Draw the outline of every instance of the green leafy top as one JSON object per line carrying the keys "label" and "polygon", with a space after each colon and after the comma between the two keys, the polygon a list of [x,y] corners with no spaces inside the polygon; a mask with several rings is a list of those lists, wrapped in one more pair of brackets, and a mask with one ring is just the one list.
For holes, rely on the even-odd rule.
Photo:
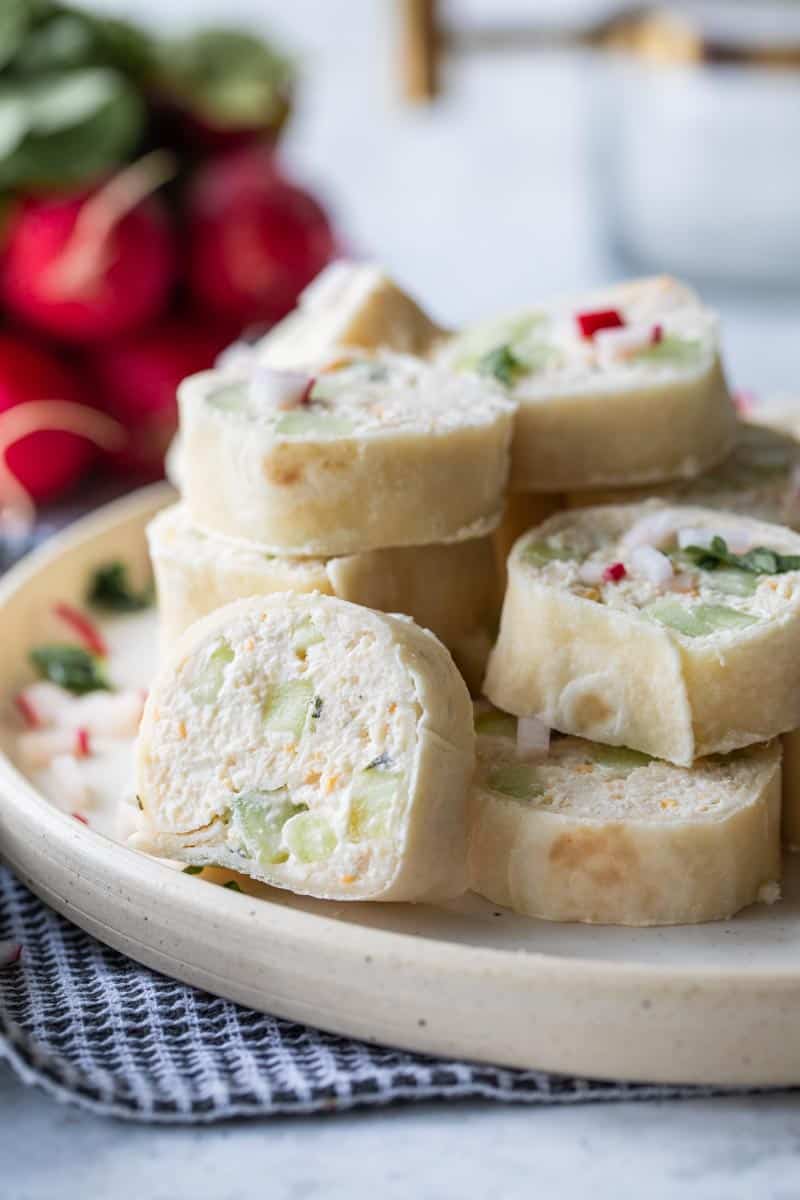
{"label": "green leafy top", "polygon": [[32,648],[29,653],[30,662],[41,678],[46,679],[78,695],[100,690],[110,690],[110,685],[106,677],[102,661],[81,647],[69,644],[45,644]]}
{"label": "green leafy top", "polygon": [[157,84],[159,88],[198,117],[218,129],[276,129],[286,117],[294,72],[289,61],[260,38],[242,31],[220,28],[201,31],[185,38],[165,43],[161,50]]}
{"label": "green leafy top", "polygon": [[480,374],[490,375],[507,387],[511,387],[526,369],[525,365],[514,353],[508,344],[502,344],[482,356],[477,363],[477,369]]}
{"label": "green leafy top", "polygon": [[93,574],[87,597],[88,601],[92,606],[114,612],[135,612],[149,607],[154,599],[152,586],[137,593],[131,585],[128,576],[127,567],[121,561],[114,561],[97,568]]}
{"label": "green leafy top", "polygon": [[759,575],[774,575],[796,570],[800,570],[800,555],[785,555],[766,547],[759,546],[742,555],[738,555],[729,551],[726,541],[721,536],[714,536],[709,547],[689,546],[685,548],[684,553],[689,560],[702,569],[713,570],[723,567],[729,567]]}

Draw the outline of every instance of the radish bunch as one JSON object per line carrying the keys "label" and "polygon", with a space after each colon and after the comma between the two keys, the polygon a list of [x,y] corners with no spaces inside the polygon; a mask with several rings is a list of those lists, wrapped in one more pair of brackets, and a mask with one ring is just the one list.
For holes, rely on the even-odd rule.
{"label": "radish bunch", "polygon": [[[0,516],[25,502],[51,500],[77,481],[96,458],[98,444],[114,467],[157,478],[176,423],[175,388],[184,376],[205,368],[246,326],[268,326],[291,310],[298,294],[335,253],[334,235],[318,202],[287,179],[276,162],[275,143],[291,107],[293,76],[289,62],[268,44],[239,31],[211,30],[162,45],[125,22],[103,18],[51,0],[4,0],[4,35],[0,49],[0,306]],[[5,413],[38,401],[29,421],[4,420]]]}

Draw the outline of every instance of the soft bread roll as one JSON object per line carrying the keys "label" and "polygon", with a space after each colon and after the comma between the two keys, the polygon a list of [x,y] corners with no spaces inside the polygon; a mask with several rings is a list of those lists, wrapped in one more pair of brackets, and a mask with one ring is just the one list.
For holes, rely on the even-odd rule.
{"label": "soft bread roll", "polygon": [[[241,544],[194,529],[186,505],[178,504],[161,511],[148,526],[147,537],[158,590],[161,647],[164,654],[192,622],[234,600],[285,591],[308,593],[316,591],[387,612],[405,613],[440,638],[454,652],[496,615],[497,580],[491,540],[486,538],[443,545],[378,550],[339,558],[324,559],[279,557],[263,553],[258,546]],[[488,652],[486,648],[479,671],[481,678]]]}
{"label": "soft bread roll", "polygon": [[324,898],[416,901],[455,896],[465,888],[467,799],[475,761],[472,709],[467,690],[447,651],[436,638],[407,619],[378,613],[328,596],[284,594],[235,602],[189,627],[162,669],[147,699],[137,749],[137,790],[142,808],[139,844],[159,854],[196,864],[220,864],[282,888]]}
{"label": "soft bread roll", "polygon": [[444,333],[409,296],[405,293],[376,265],[339,261],[325,268],[299,297],[297,309],[279,323],[253,347],[260,361],[278,368],[304,368],[323,362],[325,358],[340,349],[369,349],[384,347],[411,354],[425,354]]}
{"label": "soft bread roll", "polygon": [[690,768],[678,767],[626,750],[568,737],[553,739],[545,759],[527,763],[515,750],[515,719],[495,711],[476,718],[478,767],[472,806],[469,864],[470,887],[492,901],[523,914],[548,920],[637,926],[693,923],[725,919],[759,898],[770,902],[780,895],[780,746],[777,740],[722,757],[702,760]]}
{"label": "soft bread roll", "polygon": [[[703,754],[724,753],[800,726],[800,571],[800,536],[786,528],[701,508],[650,503],[602,507],[558,514],[516,542],[508,562],[509,579],[498,640],[489,661],[484,692],[500,708],[521,715],[538,715],[551,727],[608,744],[625,745],[685,766]],[[764,546],[771,552],[758,560],[771,569],[760,574],[729,565],[713,571],[678,545],[706,544],[720,536],[737,553]],[[794,556],[779,564],[774,555]]]}
{"label": "soft bread roll", "polygon": [[[211,532],[262,544],[266,550],[300,556],[342,555],[371,549],[463,540],[489,533],[500,520],[508,471],[514,405],[492,381],[449,371],[406,356],[381,354],[340,361],[306,382],[265,368],[239,377],[209,371],[189,378],[179,387],[182,486],[194,523]],[[288,388],[289,401],[274,401]]]}
{"label": "soft bread roll", "polygon": [[565,498],[568,507],[581,507],[631,502],[660,497],[672,503],[694,504],[737,513],[800,530],[800,444],[787,435],[768,428],[740,422],[737,429],[737,442],[732,454],[720,465],[699,479],[655,486],[648,488],[572,492]]}
{"label": "soft bread roll", "polygon": [[[608,486],[619,487],[697,476],[726,457],[734,443],[735,417],[719,358],[716,319],[688,288],[667,277],[637,280],[596,293],[485,323],[458,335],[437,352],[442,361],[499,378],[520,404],[515,426],[510,487],[517,491],[559,492]],[[592,336],[582,336],[577,315],[611,312],[624,321],[624,329],[601,329]]]}

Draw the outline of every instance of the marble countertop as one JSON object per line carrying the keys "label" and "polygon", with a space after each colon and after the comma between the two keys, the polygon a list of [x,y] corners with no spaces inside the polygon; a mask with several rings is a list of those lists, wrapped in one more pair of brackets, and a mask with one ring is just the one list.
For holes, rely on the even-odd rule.
{"label": "marble countertop", "polygon": [[[618,1200],[619,1194],[688,1200],[793,1200],[800,1192],[800,1093],[661,1103],[609,1104],[531,1109],[478,1103],[397,1107],[390,1110],[189,1128],[139,1127],[87,1116],[24,1087],[0,1065],[0,1194],[6,1200],[83,1200],[87,1197],[228,1200],[255,1194],[292,1200],[443,1199],[490,1195],[496,1200],[534,1195]],[[523,302],[535,293],[575,289],[624,274],[602,240],[585,152],[586,65],[562,58],[496,60],[453,70],[449,94],[433,114],[400,106],[391,88],[390,5],[361,0],[332,4],[327,0],[226,0],[225,19],[259,15],[301,51],[307,83],[287,151],[301,176],[320,185],[353,244],[382,259],[447,321]],[[722,313],[733,378],[739,387],[791,392],[798,373],[797,298],[724,292],[710,297]],[[95,0],[96,7],[183,23],[219,17],[219,1]],[[529,77],[534,69],[546,104],[528,105]]]}

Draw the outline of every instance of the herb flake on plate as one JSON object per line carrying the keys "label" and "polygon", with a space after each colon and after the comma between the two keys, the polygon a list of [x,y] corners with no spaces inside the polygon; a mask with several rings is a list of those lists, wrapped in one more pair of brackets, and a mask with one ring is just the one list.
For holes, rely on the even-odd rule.
{"label": "herb flake on plate", "polygon": [[97,568],[93,574],[87,597],[89,603],[94,607],[115,612],[134,612],[143,610],[153,603],[153,590],[151,586],[139,592],[135,591],[128,578],[128,570],[125,564],[119,561],[114,561]]}
{"label": "herb flake on plate", "polygon": [[54,643],[41,645],[33,648],[29,651],[29,660],[39,676],[52,682],[77,695],[81,695],[100,690],[110,691],[111,687],[104,670],[102,660],[84,649],[75,645]]}

